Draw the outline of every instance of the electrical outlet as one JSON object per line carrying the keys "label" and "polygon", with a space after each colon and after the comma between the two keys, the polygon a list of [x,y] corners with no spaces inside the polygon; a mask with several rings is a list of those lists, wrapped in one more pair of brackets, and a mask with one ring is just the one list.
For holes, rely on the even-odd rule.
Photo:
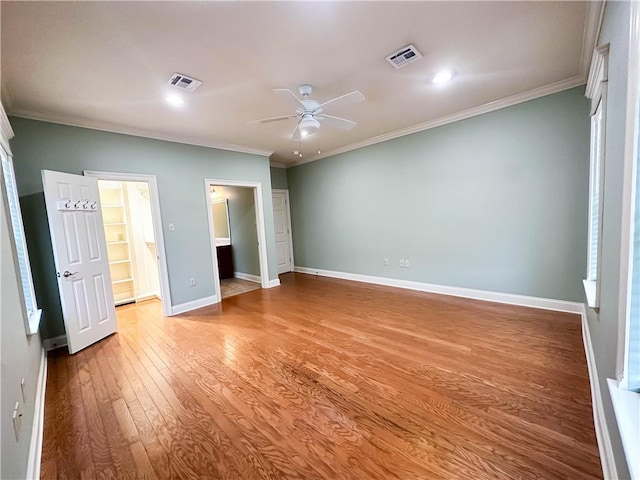
{"label": "electrical outlet", "polygon": [[16,402],[14,409],[12,418],[13,422],[14,430],[16,438],[16,441],[20,442],[20,436],[22,425],[23,412],[19,402]]}
{"label": "electrical outlet", "polygon": [[400,259],[400,267],[405,267],[405,261],[404,259]]}
{"label": "electrical outlet", "polygon": [[388,258],[384,258],[384,264],[385,266],[389,266],[389,260]]}
{"label": "electrical outlet", "polygon": [[190,278],[190,286],[196,286],[196,279],[194,278]]}
{"label": "electrical outlet", "polygon": [[409,260],[407,259],[405,259],[405,268],[409,268],[410,264]]}
{"label": "electrical outlet", "polygon": [[26,396],[27,398],[26,391],[26,383],[24,378],[22,378],[20,384],[21,388],[22,396],[23,403],[26,403]]}

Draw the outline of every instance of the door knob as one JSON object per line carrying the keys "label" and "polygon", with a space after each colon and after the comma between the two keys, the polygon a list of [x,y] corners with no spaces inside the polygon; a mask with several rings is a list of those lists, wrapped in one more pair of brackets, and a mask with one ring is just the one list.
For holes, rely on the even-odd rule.
{"label": "door knob", "polygon": [[62,276],[66,278],[76,274],[77,273],[79,272],[74,272],[72,273],[68,271],[66,271],[62,274],[64,275]]}

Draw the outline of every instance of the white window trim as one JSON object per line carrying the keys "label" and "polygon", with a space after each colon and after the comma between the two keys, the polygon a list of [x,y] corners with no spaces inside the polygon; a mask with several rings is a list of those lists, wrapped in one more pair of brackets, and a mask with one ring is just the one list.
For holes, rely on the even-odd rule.
{"label": "white window trim", "polygon": [[586,91],[586,96],[591,99],[591,117],[595,114],[600,106],[603,120],[600,126],[601,132],[600,142],[598,146],[599,154],[599,173],[594,171],[594,159],[592,146],[593,140],[593,130],[591,133],[590,158],[589,216],[588,245],[588,266],[589,266],[593,246],[591,245],[592,233],[592,214],[593,204],[592,200],[594,187],[593,177],[597,173],[599,181],[598,218],[598,232],[596,250],[596,270],[597,274],[595,279],[590,276],[591,272],[587,271],[587,278],[583,279],[583,284],[588,307],[599,310],[600,302],[600,278],[601,268],[603,205],[604,195],[604,178],[606,143],[606,117],[609,43],[595,49],[589,74]]}
{"label": "white window trim", "polygon": [[[20,292],[21,307],[27,335],[32,335],[38,333],[41,318],[42,310],[38,308],[32,276],[30,263],[26,243],[26,239],[22,245],[25,257],[24,261],[26,265],[27,283],[24,282],[19,272],[16,272],[19,285],[21,285]],[[18,251],[16,245],[17,238],[15,232],[16,228],[21,230],[21,238],[25,239],[24,230],[17,191],[14,201],[16,202],[18,225],[14,225],[9,205],[9,198],[4,176],[4,162],[0,162],[0,172],[2,175],[2,193],[6,211],[10,232],[10,244],[15,264],[18,265]],[[13,167],[12,157],[6,152],[4,148],[0,147],[0,154],[3,160],[7,160],[7,164],[9,168],[9,174],[13,179],[14,187],[16,183]],[[34,309],[30,312],[27,311],[27,305],[26,296],[29,296]]]}
{"label": "white window trim", "polygon": [[637,170],[639,124],[638,119],[640,112],[640,55],[640,5],[636,2],[631,2],[631,26],[629,47],[625,136],[624,163],[622,198],[620,265],[620,279],[619,298],[616,379],[608,379],[609,390],[629,470],[632,478],[640,478],[640,457],[637,453],[640,445],[640,393],[627,390],[625,374],[628,358],[629,338],[632,277],[633,242],[635,211],[636,204],[635,195],[636,175],[640,174]]}

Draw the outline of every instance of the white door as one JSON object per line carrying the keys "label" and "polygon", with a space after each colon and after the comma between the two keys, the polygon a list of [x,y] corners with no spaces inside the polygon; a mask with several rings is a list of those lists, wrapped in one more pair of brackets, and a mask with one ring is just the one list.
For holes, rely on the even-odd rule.
{"label": "white door", "polygon": [[44,170],[42,172],[46,207],[53,249],[69,351],[74,353],[115,332],[117,327],[104,230],[97,180],[95,178]]}
{"label": "white door", "polygon": [[278,191],[276,190],[272,192],[273,198],[273,210],[277,258],[278,274],[292,271],[292,250],[290,226],[290,216],[287,191]]}

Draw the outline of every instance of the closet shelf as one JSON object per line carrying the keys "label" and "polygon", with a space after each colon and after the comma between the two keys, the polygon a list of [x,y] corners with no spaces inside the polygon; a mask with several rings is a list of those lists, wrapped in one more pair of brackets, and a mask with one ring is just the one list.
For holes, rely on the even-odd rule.
{"label": "closet shelf", "polygon": [[116,264],[120,264],[131,263],[131,260],[129,259],[125,259],[123,260],[110,261],[109,264],[111,265]]}
{"label": "closet shelf", "polygon": [[122,226],[127,224],[124,222],[112,222],[110,223],[104,223],[105,226]]}
{"label": "closet shelf", "polygon": [[113,279],[112,284],[121,284],[126,283],[133,282],[133,278],[127,278],[125,279],[118,280],[114,280]]}
{"label": "closet shelf", "polygon": [[123,241],[117,241],[107,242],[107,245],[113,245],[124,244],[128,244],[129,242],[125,240],[121,240]]}

